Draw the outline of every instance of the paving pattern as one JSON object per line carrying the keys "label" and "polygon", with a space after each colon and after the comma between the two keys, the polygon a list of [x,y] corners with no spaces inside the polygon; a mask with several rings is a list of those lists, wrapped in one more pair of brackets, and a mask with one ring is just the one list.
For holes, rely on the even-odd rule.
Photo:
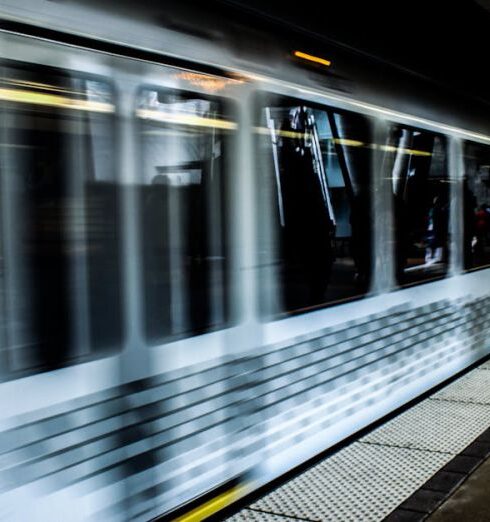
{"label": "paving pattern", "polygon": [[302,521],[369,522],[407,520],[422,520],[442,502],[490,452],[490,445],[487,441],[490,422],[490,360],[480,366],[358,440],[339,451],[228,519],[228,522],[287,522]]}

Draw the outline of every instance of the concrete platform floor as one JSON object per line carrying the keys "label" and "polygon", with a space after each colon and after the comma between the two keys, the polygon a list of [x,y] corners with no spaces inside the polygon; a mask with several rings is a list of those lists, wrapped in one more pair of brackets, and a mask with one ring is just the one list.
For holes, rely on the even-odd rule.
{"label": "concrete platform floor", "polygon": [[460,522],[464,521],[479,522],[486,522],[490,521],[490,459],[487,459],[474,473],[470,475],[468,479],[431,515],[425,520],[428,522]]}

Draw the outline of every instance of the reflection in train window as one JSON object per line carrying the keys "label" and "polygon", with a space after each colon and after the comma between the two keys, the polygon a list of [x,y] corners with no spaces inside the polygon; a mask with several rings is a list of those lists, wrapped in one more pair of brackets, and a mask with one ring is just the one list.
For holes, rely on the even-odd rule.
{"label": "reflection in train window", "polygon": [[4,325],[11,369],[48,368],[56,367],[74,358],[119,347],[122,337],[118,188],[114,165],[113,101],[110,86],[99,78],[85,77],[46,67],[5,62],[1,69],[0,96],[4,132],[1,145],[2,167],[0,185],[2,236],[1,280],[6,321]]}
{"label": "reflection in train window", "polygon": [[490,147],[474,143],[466,142],[464,149],[464,174],[463,185],[464,197],[463,201],[464,209],[464,268],[469,269],[490,266]]}
{"label": "reflection in train window", "polygon": [[359,115],[317,106],[293,99],[269,96],[262,104],[259,124],[256,129],[260,155],[259,184],[260,205],[265,214],[273,218],[259,222],[259,250],[261,305],[266,315],[301,310],[366,294],[369,287],[371,267],[370,189],[371,141],[370,121]]}
{"label": "reflection in train window", "polygon": [[449,182],[447,170],[446,143],[443,137],[429,132],[397,125],[393,125],[387,144],[380,147],[384,154],[384,172],[390,182],[394,199],[394,227],[396,274],[398,283],[402,285],[443,277],[447,272],[449,253],[448,229],[449,217]]}
{"label": "reflection in train window", "polygon": [[147,339],[152,343],[158,343],[166,338],[190,335],[223,326],[227,319],[227,294],[228,250],[226,244],[225,195],[225,156],[229,148],[229,140],[236,126],[225,111],[225,105],[221,100],[198,94],[146,88],[139,92],[137,114],[140,123],[141,157],[143,168],[141,175],[143,182],[140,192],[141,232],[143,246],[144,318]]}

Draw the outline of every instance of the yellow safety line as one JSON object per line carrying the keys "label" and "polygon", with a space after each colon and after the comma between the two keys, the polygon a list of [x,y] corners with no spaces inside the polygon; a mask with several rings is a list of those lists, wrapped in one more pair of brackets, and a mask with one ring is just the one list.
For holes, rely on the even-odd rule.
{"label": "yellow safety line", "polygon": [[173,520],[172,522],[200,522],[202,521],[229,505],[240,497],[242,492],[245,490],[245,486],[237,486],[227,491],[185,514]]}

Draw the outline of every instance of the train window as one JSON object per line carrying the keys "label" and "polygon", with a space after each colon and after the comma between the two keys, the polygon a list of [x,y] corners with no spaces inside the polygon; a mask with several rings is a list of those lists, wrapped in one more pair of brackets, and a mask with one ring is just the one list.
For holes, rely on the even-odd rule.
{"label": "train window", "polygon": [[110,85],[101,79],[36,65],[5,62],[1,68],[0,97],[3,128],[2,136],[0,189],[2,233],[1,237],[2,251],[1,267],[7,342],[12,370],[58,367],[68,361],[119,347],[122,337],[118,190],[114,165],[113,99]]}
{"label": "train window", "polygon": [[225,214],[225,199],[226,156],[229,151],[229,143],[236,125],[229,113],[228,104],[218,98],[198,94],[147,87],[141,90],[138,97],[137,116],[139,120],[140,150],[142,165],[140,198],[141,214],[141,233],[143,248],[143,285],[145,309],[144,313],[145,331],[149,343],[155,344],[167,339],[200,333],[225,326],[228,315],[228,267],[227,224]]}
{"label": "train window", "polygon": [[464,173],[463,186],[464,196],[463,200],[464,210],[464,268],[468,270],[475,268],[490,266],[490,146],[467,142],[464,146]]}
{"label": "train window", "polygon": [[398,284],[406,285],[442,277],[447,273],[449,255],[448,238],[449,208],[449,185],[446,148],[446,141],[444,137],[430,132],[394,124],[391,129],[387,144],[381,146],[384,156],[384,172],[390,182],[394,199],[394,231],[396,276]]}
{"label": "train window", "polygon": [[259,233],[259,252],[261,303],[264,314],[276,316],[282,313],[301,311],[312,307],[321,306],[364,295],[369,289],[371,269],[371,220],[370,175],[372,143],[370,120],[360,115],[337,110],[294,99],[264,94],[260,104],[259,122],[256,128],[260,163],[258,184],[261,210],[272,219],[260,220]]}

